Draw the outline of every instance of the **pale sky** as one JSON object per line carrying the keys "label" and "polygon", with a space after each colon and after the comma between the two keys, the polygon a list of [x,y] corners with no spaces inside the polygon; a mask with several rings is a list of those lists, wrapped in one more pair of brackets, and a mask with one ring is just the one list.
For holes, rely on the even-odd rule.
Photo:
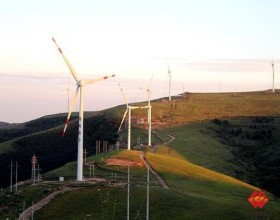
{"label": "pale sky", "polygon": [[218,92],[221,86],[222,91],[235,91],[262,90],[271,88],[272,80],[271,60],[275,60],[275,87],[280,88],[280,79],[278,68],[280,53],[280,0],[237,0],[233,1],[221,0],[166,0],[162,1],[150,0],[135,1],[131,0],[105,0],[101,1],[87,0],[50,0],[46,1],[30,0],[0,0],[0,121],[21,122],[49,114],[67,112],[67,96],[68,81],[70,77],[70,94],[75,91],[75,83],[67,67],[50,38],[55,38],[81,78],[93,78],[114,73],[117,77],[86,87],[85,108],[88,111],[107,108],[124,103],[117,84],[120,82],[130,102],[145,100],[147,95],[137,87],[147,87],[153,74],[152,99],[168,95],[167,59],[172,71],[172,95],[185,91],[194,92]]}

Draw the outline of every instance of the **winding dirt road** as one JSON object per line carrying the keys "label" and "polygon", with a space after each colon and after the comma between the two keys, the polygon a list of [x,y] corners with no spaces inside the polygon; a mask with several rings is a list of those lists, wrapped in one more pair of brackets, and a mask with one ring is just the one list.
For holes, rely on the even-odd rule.
{"label": "winding dirt road", "polygon": [[158,132],[154,131],[151,131],[155,134],[159,134],[169,137],[170,139],[162,144],[161,144],[157,146],[156,145],[154,149],[157,149],[164,145],[167,145],[171,143],[175,140],[175,137],[171,135]]}
{"label": "winding dirt road", "polygon": [[31,218],[32,217],[32,213],[34,214],[35,212],[45,205],[49,203],[51,199],[52,199],[57,195],[63,193],[67,191],[69,191],[74,190],[79,188],[75,188],[63,187],[63,188],[52,193],[37,203],[27,209],[21,213],[18,219],[19,220],[27,220]]}

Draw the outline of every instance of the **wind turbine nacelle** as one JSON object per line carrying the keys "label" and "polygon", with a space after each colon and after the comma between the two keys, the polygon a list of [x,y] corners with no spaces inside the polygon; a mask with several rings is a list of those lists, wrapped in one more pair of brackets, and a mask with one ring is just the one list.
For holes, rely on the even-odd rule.
{"label": "wind turbine nacelle", "polygon": [[77,85],[78,87],[86,85],[85,81],[81,80],[77,82]]}

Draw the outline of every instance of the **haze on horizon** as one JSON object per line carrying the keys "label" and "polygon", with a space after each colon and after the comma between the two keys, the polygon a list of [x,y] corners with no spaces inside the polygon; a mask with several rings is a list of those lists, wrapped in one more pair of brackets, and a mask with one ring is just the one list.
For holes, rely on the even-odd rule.
{"label": "haze on horizon", "polygon": [[67,95],[68,83],[70,77],[70,95],[75,89],[75,83],[66,65],[52,42],[51,37],[55,37],[57,41],[81,78],[93,78],[109,74],[117,74],[116,78],[92,85],[86,88],[85,111],[99,110],[124,103],[117,84],[120,82],[130,102],[146,100],[146,93],[137,88],[147,86],[152,75],[154,74],[152,98],[168,96],[167,60],[172,70],[172,95],[178,94],[184,91],[195,92],[232,92],[270,89],[272,81],[271,60],[275,61],[275,87],[280,88],[280,79],[278,68],[280,53],[280,32],[278,28],[280,2],[276,0],[265,1],[259,0],[238,1],[231,2],[219,0],[208,1],[204,0],[146,1],[118,1],[106,0],[101,2],[95,1],[56,1],[52,0],[44,2],[32,0],[25,2],[17,0],[1,0],[0,7],[1,39],[0,44],[0,121],[13,122],[22,122],[46,115],[67,111],[68,93]]}

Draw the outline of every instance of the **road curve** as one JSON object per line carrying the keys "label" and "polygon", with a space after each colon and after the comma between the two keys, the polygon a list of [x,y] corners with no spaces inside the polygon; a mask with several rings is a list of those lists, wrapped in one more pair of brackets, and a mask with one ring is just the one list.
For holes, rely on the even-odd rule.
{"label": "road curve", "polygon": [[166,136],[170,138],[169,140],[159,145],[154,147],[155,149],[159,148],[164,145],[167,145],[171,143],[175,140],[175,137],[171,135],[162,133],[160,132],[153,131],[153,133],[158,134],[160,134]]}

